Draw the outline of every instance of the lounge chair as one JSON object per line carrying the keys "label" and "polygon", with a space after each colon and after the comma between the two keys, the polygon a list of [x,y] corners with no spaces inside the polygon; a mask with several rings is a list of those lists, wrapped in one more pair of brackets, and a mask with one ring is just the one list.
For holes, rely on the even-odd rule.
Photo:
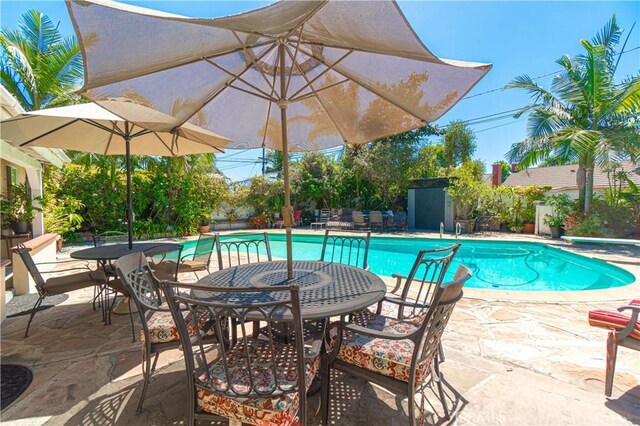
{"label": "lounge chair", "polygon": [[170,259],[164,260],[161,264],[154,268],[154,272],[161,273],[167,276],[176,275],[182,273],[192,273],[199,279],[197,272],[205,271],[209,272],[211,257],[215,247],[216,235],[205,233],[201,233],[197,242],[195,250],[190,254],[185,255],[175,260]]}
{"label": "lounge chair", "polygon": [[[639,319],[640,309],[640,299],[633,300],[627,305],[617,308],[618,312],[603,310],[589,311],[589,325],[609,329],[607,340],[606,374],[605,387],[605,396],[610,397],[612,393],[613,381],[614,377],[618,346],[623,346],[640,352],[640,323]],[[630,316],[622,314],[623,311],[632,311]]]}
{"label": "lounge chair", "polygon": [[[302,226],[303,222],[301,218],[302,214],[302,210],[294,210],[293,213],[293,221],[292,226]],[[284,220],[281,218],[274,222],[273,227],[274,229],[277,225],[281,230],[284,225]]]}
{"label": "lounge chair", "polygon": [[354,229],[363,229],[367,228],[367,224],[361,211],[353,211],[352,214],[352,220]]}
{"label": "lounge chair", "polygon": [[370,226],[371,230],[378,229],[378,230],[382,230],[384,229],[384,225],[383,216],[381,211],[371,211],[369,217]]}

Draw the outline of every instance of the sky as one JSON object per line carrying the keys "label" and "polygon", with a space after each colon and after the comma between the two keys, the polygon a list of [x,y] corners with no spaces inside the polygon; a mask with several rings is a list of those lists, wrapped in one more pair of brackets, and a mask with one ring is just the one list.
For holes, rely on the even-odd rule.
{"label": "sky", "polygon": [[[453,120],[471,120],[477,139],[476,157],[484,162],[488,170],[495,161],[503,160],[511,145],[526,137],[526,116],[516,120],[512,115],[514,111],[529,102],[528,95],[519,89],[500,90],[518,75],[526,74],[536,79],[538,83],[548,88],[554,75],[561,68],[554,62],[565,54],[574,56],[582,53],[581,38],[591,39],[615,13],[619,26],[624,29],[623,41],[636,22],[619,65],[617,78],[639,73],[640,66],[640,2],[592,1],[588,2],[566,1],[535,2],[479,1],[472,2],[460,1],[399,1],[400,8],[421,40],[438,57],[472,62],[493,63],[493,69],[455,106],[434,124],[444,125]],[[135,5],[193,17],[213,17],[239,13],[263,6],[271,2],[218,1],[123,1]],[[13,1],[1,0],[0,5],[0,20],[3,27],[15,28],[19,16],[25,11],[32,8],[45,13],[55,22],[59,22],[60,31],[66,35],[73,35],[74,31],[63,1]],[[242,151],[229,150],[218,156],[217,167],[233,180],[243,180],[261,172],[260,150]]]}

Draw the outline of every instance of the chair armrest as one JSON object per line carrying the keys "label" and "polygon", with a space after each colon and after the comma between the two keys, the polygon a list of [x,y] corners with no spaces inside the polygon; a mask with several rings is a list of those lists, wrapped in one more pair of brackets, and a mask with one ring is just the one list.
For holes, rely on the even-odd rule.
{"label": "chair armrest", "polygon": [[627,310],[631,310],[635,312],[635,313],[640,312],[640,305],[626,305],[619,307],[616,309],[620,312]]}
{"label": "chair armrest", "polygon": [[386,333],[357,325],[350,323],[340,327],[345,330],[350,331],[357,334],[370,337],[387,339],[392,340],[398,340],[411,339],[415,334],[415,332],[406,334]]}
{"label": "chair armrest", "polygon": [[178,263],[182,263],[185,259],[189,257],[193,257],[193,254],[188,254],[186,255],[185,255],[180,258]]}
{"label": "chair armrest", "polygon": [[632,310],[631,316],[626,326],[621,330],[616,333],[616,337],[619,339],[623,339],[629,336],[634,330],[637,323],[640,312],[640,305],[626,305],[616,309],[621,312],[625,310]]}
{"label": "chair armrest", "polygon": [[395,273],[391,275],[393,276],[391,277],[396,278],[396,284],[394,288],[390,291],[390,293],[395,294],[400,288],[402,284],[402,280],[407,280],[408,276],[400,274]]}
{"label": "chair armrest", "polygon": [[430,308],[430,305],[426,304],[424,304],[412,301],[404,300],[397,298],[392,298],[386,297],[381,301],[385,301],[391,303],[392,303],[403,306],[408,306],[417,308],[428,309]]}

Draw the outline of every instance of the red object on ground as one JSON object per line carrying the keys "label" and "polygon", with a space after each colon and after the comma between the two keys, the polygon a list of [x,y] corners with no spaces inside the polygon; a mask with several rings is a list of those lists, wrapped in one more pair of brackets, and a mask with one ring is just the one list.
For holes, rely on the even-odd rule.
{"label": "red object on ground", "polygon": [[[625,328],[628,324],[630,320],[629,316],[616,311],[598,310],[594,311],[590,311],[588,315],[590,325],[592,326],[616,330],[614,331],[619,331]],[[631,337],[640,340],[640,320],[636,322],[634,329],[631,334]],[[640,305],[640,299],[635,299],[628,304],[632,305]]]}

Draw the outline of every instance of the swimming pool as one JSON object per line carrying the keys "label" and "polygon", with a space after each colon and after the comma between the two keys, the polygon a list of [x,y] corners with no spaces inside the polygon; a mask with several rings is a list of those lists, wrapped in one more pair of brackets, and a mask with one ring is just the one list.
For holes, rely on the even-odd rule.
{"label": "swimming pool", "polygon": [[[632,283],[635,279],[632,274],[611,264],[554,248],[541,243],[523,242],[460,240],[462,244],[448,272],[449,279],[461,262],[473,271],[473,276],[466,285],[473,288],[527,291],[572,291],[614,288]],[[408,274],[419,250],[445,247],[454,244],[456,240],[444,239],[376,237],[371,237],[368,261],[371,271],[379,275],[390,276],[394,273]],[[316,260],[320,257],[323,235],[293,235],[293,257],[297,260]],[[286,258],[285,234],[269,234],[272,257]],[[195,247],[195,241],[186,243],[184,255]],[[241,233],[230,236],[223,236],[222,239],[245,239]]]}

